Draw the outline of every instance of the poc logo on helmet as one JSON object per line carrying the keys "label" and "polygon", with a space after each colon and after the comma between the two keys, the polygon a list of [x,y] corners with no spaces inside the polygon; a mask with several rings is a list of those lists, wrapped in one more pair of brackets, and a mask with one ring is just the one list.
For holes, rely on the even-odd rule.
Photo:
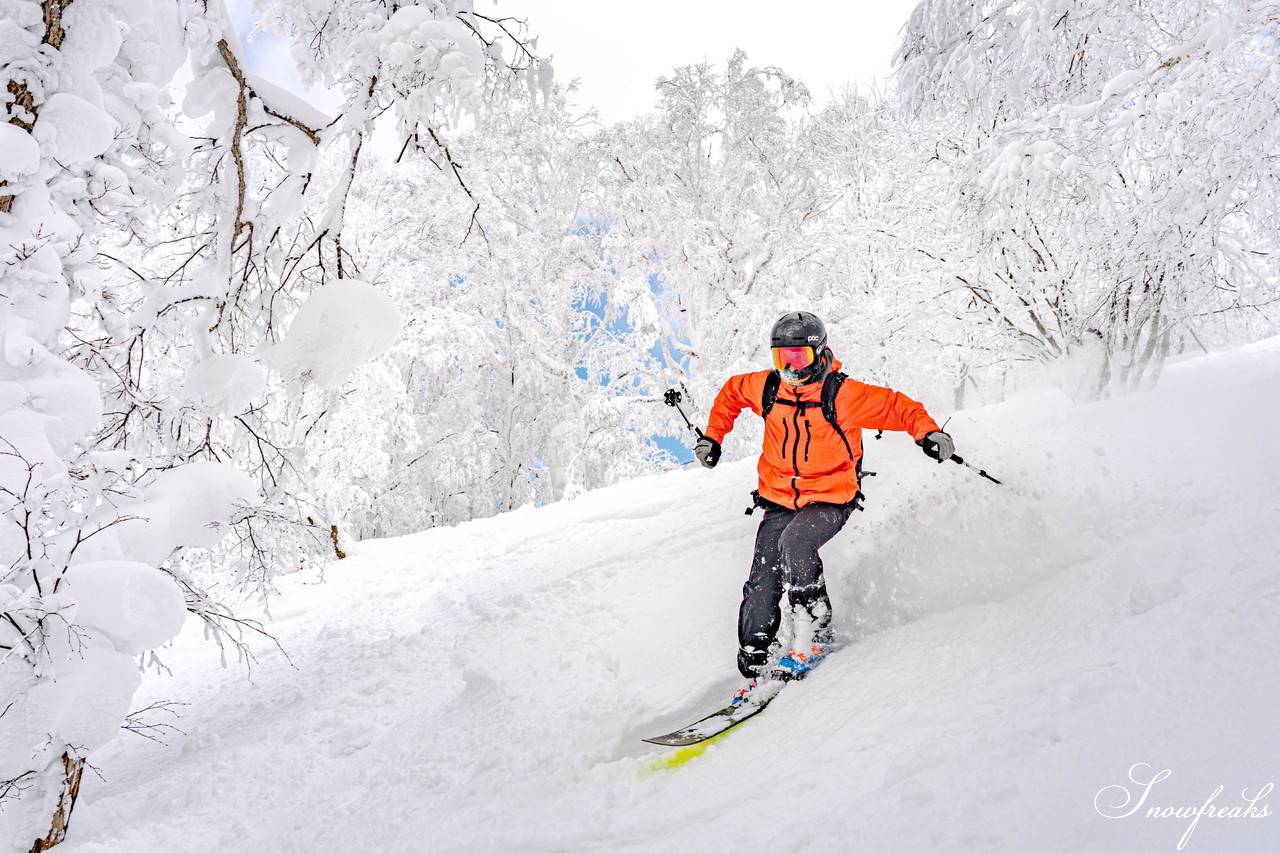
{"label": "poc logo on helmet", "polygon": [[807,341],[811,343],[815,343],[821,340],[821,336],[810,335],[812,336],[808,336]]}

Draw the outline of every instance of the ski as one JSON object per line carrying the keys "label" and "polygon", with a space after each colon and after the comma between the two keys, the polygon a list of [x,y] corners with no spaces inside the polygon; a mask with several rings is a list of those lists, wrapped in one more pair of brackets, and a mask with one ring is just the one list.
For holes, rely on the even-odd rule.
{"label": "ski", "polygon": [[775,665],[770,675],[764,678],[738,703],[732,704],[672,733],[642,740],[649,743],[666,746],[681,747],[700,743],[727,731],[764,710],[780,692],[787,683],[803,679],[833,652],[843,647],[844,642],[822,646],[822,652],[810,655],[789,653]]}
{"label": "ski", "polygon": [[643,740],[649,743],[666,746],[679,747],[700,743],[726,731],[761,712],[781,691],[787,682],[777,679],[764,679],[742,701],[728,706],[705,717],[690,725],[668,734]]}

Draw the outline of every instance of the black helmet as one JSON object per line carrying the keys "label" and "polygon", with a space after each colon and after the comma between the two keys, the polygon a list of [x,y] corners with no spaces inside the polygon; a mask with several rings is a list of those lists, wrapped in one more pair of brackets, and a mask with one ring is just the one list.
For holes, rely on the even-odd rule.
{"label": "black helmet", "polygon": [[[783,316],[775,323],[771,332],[771,346],[774,350],[774,363],[782,379],[790,384],[806,384],[824,378],[833,361],[827,348],[827,334],[824,324],[816,315],[808,312],[792,312]],[[812,361],[808,361],[811,353],[804,354],[805,361],[797,363],[786,360],[776,348],[811,348]]]}
{"label": "black helmet", "polygon": [[811,346],[820,352],[827,344],[827,333],[823,322],[814,314],[801,311],[786,314],[775,323],[771,332],[771,347]]}

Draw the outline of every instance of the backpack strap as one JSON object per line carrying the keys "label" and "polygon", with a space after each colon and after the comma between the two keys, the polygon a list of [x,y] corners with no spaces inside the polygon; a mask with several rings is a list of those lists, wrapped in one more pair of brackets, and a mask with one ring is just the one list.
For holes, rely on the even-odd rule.
{"label": "backpack strap", "polygon": [[761,406],[761,411],[762,417],[768,415],[777,400],[778,394],[780,388],[781,380],[779,373],[775,370],[770,372],[766,378],[762,393]]}
{"label": "backpack strap", "polygon": [[778,397],[781,381],[779,373],[775,370],[767,375],[762,393],[761,404],[761,415],[767,416],[775,404],[779,402],[798,407],[802,412],[812,406],[820,405],[825,418],[842,440],[851,460],[854,457],[850,443],[839,423],[836,408],[836,399],[843,382],[849,377],[843,372],[829,373],[824,379],[820,403],[809,403],[804,401],[794,402],[787,400],[779,401]]}
{"label": "backpack strap", "polygon": [[821,404],[824,416],[840,437],[844,444],[851,460],[854,458],[850,444],[844,432],[839,423],[836,408],[836,398],[843,383],[848,377],[844,372],[832,372],[824,380],[821,396]]}

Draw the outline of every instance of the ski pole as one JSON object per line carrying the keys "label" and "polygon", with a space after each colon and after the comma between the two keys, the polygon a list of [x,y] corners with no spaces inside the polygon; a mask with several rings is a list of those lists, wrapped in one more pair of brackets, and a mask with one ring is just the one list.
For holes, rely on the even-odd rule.
{"label": "ski pole", "polygon": [[1003,485],[1001,481],[995,478],[985,471],[967,462],[960,456],[954,454],[949,458],[954,462],[964,466],[976,472],[981,476],[997,484]]}
{"label": "ski pole", "polygon": [[679,405],[682,399],[681,393],[675,389],[668,389],[664,396],[664,401],[666,405],[675,407],[685,421],[689,430],[693,431],[699,439],[705,438],[701,430],[692,424]]}

